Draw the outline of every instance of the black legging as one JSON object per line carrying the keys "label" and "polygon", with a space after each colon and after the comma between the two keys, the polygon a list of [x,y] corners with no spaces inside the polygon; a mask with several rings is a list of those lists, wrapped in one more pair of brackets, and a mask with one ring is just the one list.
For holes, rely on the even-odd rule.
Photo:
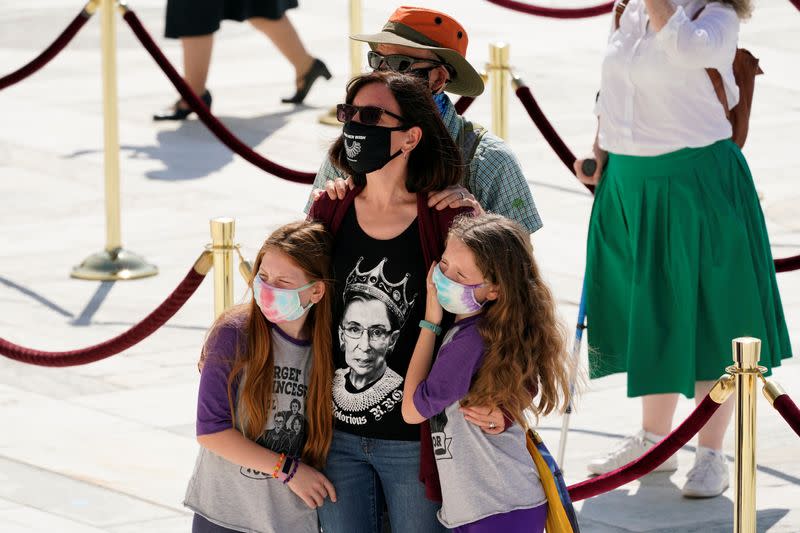
{"label": "black legging", "polygon": [[238,533],[237,530],[226,528],[213,523],[195,512],[192,527],[192,533]]}

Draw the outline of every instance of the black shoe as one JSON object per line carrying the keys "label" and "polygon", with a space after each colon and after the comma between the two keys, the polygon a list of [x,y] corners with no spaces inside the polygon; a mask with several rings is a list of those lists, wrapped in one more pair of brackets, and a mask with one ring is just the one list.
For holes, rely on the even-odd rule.
{"label": "black shoe", "polygon": [[[178,106],[180,100],[174,104],[174,105],[160,113],[153,115],[153,120],[156,121],[168,121],[166,120],[180,121],[184,120],[194,112],[189,108],[183,108]],[[206,89],[200,98],[210,110],[211,107],[212,97],[209,91]]]}
{"label": "black shoe", "polygon": [[282,103],[287,103],[298,104],[302,103],[317,78],[323,77],[327,80],[330,80],[332,76],[324,63],[316,57],[311,67],[302,78],[303,82],[301,86],[291,98],[282,98]]}

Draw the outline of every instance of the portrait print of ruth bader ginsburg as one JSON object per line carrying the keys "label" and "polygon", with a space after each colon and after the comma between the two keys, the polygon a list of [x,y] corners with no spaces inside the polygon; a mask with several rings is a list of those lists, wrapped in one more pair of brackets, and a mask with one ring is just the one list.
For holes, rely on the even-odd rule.
{"label": "portrait print of ruth bader ginsburg", "polygon": [[402,399],[403,377],[389,367],[387,361],[400,334],[400,330],[408,317],[417,295],[409,301],[406,294],[408,274],[394,284],[384,276],[385,257],[373,269],[364,271],[358,270],[363,261],[361,257],[346,280],[343,297],[344,309],[341,322],[338,327],[338,339],[347,367],[336,370],[333,387],[335,410],[347,414],[349,420],[377,421],[388,412],[399,406]]}

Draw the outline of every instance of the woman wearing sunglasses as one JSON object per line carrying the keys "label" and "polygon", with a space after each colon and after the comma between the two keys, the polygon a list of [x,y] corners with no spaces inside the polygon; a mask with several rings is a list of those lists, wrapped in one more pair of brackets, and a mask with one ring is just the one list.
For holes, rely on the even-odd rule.
{"label": "woman wearing sunglasses", "polygon": [[[469,39],[466,29],[454,18],[445,13],[421,7],[401,6],[392,13],[380,33],[352,35],[351,39],[369,44],[367,62],[372,70],[385,70],[417,76],[426,83],[445,128],[461,152],[464,168],[461,183],[445,190],[431,193],[428,200],[430,206],[481,208],[518,221],[532,233],[543,226],[533,196],[518,159],[505,141],[488,131],[484,127],[461,116],[447,94],[475,97],[483,93],[484,85],[481,76],[466,58]],[[341,199],[352,184],[349,171],[337,168],[326,159],[320,166],[305,211],[309,210],[314,198],[321,194]]]}
{"label": "woman wearing sunglasses", "polygon": [[[335,431],[325,473],[337,489],[338,504],[325,504],[318,512],[325,532],[380,532],[382,510],[387,507],[393,533],[444,531],[436,519],[437,503],[426,498],[437,496],[438,484],[428,427],[405,424],[401,412],[403,384],[424,312],[427,267],[442,253],[446,233],[454,217],[467,209],[436,209],[428,206],[428,194],[459,183],[463,169],[460,152],[438,116],[429,88],[417,77],[378,70],[350,81],[345,102],[337,107],[337,117],[343,124],[343,133],[330,149],[329,160],[334,166],[352,176],[355,186],[340,201],[323,194],[313,205],[309,216],[326,224],[334,235],[333,270],[336,298],[334,302],[333,360],[336,368],[333,389]],[[490,427],[503,426],[502,414]]]}

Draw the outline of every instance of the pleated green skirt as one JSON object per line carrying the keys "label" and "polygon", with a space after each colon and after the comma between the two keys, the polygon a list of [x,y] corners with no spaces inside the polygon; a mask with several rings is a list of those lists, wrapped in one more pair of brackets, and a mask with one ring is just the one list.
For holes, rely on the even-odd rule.
{"label": "pleated green skirt", "polygon": [[653,158],[610,154],[605,173],[597,189],[588,233],[586,283],[590,373],[592,379],[619,372],[628,373],[628,397],[662,393],[680,393],[693,398],[695,381],[716,380],[731,363],[731,340],[746,335],[762,340],[760,364],[770,369],[781,364],[781,360],[792,356],[764,218],[747,163],[735,143],[725,140],[703,148],[688,148]]}

